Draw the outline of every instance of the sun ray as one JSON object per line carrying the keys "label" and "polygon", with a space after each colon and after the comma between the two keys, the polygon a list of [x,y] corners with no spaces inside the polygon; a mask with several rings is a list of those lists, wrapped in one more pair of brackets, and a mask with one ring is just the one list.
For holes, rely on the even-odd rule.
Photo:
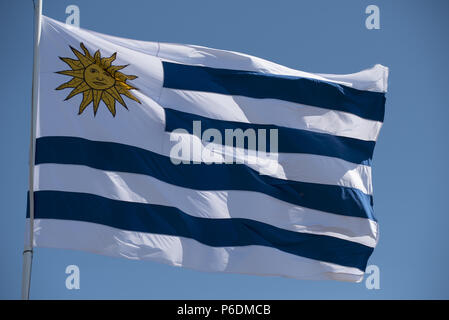
{"label": "sun ray", "polygon": [[78,114],[81,114],[84,110],[93,100],[93,90],[88,90],[83,92],[83,99],[80,105],[79,112]]}
{"label": "sun ray", "polygon": [[66,57],[58,57],[72,69],[68,70],[58,71],[55,73],[72,77],[72,79],[58,86],[55,90],[60,90],[68,88],[74,88],[64,100],[68,100],[78,94],[82,93],[83,97],[79,107],[78,115],[81,115],[88,106],[92,103],[95,116],[102,101],[114,118],[117,112],[116,105],[117,100],[124,108],[128,109],[125,101],[122,96],[124,96],[138,103],[142,103],[129,91],[138,89],[126,81],[138,78],[134,75],[127,75],[119,71],[127,67],[129,65],[111,65],[117,59],[117,53],[113,53],[110,57],[102,57],[99,49],[92,55],[83,43],[79,43],[83,52],[69,46],[73,53],[79,60]]}
{"label": "sun ray", "polygon": [[122,89],[126,91],[132,89],[130,85],[126,83],[118,82],[117,82],[115,86],[120,93],[123,93],[119,91],[122,90]]}
{"label": "sun ray", "polygon": [[93,90],[93,96],[94,110],[94,114],[98,113],[97,112],[103,91],[99,90]]}
{"label": "sun ray", "polygon": [[100,64],[101,64],[101,54],[99,50],[97,50],[94,55],[95,63]]}
{"label": "sun ray", "polygon": [[83,80],[78,78],[74,78],[69,81],[63,84],[62,84],[55,89],[57,90],[61,90],[67,88],[75,88],[82,83],[83,83]]}
{"label": "sun ray", "polygon": [[84,70],[82,69],[79,69],[75,70],[70,70],[60,71],[56,72],[56,73],[70,76],[82,79],[84,79]]}
{"label": "sun ray", "polygon": [[71,98],[77,94],[78,94],[90,89],[86,82],[82,82],[81,84],[76,87],[76,88],[71,91],[69,95],[64,99],[67,100]]}
{"label": "sun ray", "polygon": [[131,75],[126,75],[122,73],[117,71],[115,74],[115,77],[118,81],[123,82],[124,82],[129,79],[130,80],[136,79],[138,77]]}
{"label": "sun ray", "polygon": [[125,102],[115,87],[112,87],[106,90],[106,92],[107,92],[122,105],[125,107],[127,107]]}
{"label": "sun ray", "polygon": [[104,91],[102,95],[102,99],[105,104],[114,117],[115,117],[116,113],[115,104],[115,100],[113,96],[108,93],[108,91]]}
{"label": "sun ray", "polygon": [[119,66],[110,66],[107,70],[110,74],[115,75],[116,71],[120,70],[128,66],[126,65],[123,65]]}
{"label": "sun ray", "polygon": [[116,58],[116,53],[112,54],[109,58],[102,58],[101,60],[101,64],[102,64],[104,68],[108,68],[111,64]]}
{"label": "sun ray", "polygon": [[73,69],[82,69],[83,67],[83,66],[79,60],[77,60],[69,58],[59,57],[59,58],[67,64]]}
{"label": "sun ray", "polygon": [[116,86],[117,91],[121,94],[122,94],[131,99],[139,103],[139,104],[141,103],[140,100],[135,97],[135,96],[125,89]]}
{"label": "sun ray", "polygon": [[83,66],[86,67],[93,63],[94,62],[83,55],[83,54],[76,49],[70,46],[70,47],[72,51],[77,57]]}
{"label": "sun ray", "polygon": [[85,57],[92,61],[95,59],[91,56],[91,55],[87,48],[85,47],[84,43],[80,43],[80,46],[84,52]]}

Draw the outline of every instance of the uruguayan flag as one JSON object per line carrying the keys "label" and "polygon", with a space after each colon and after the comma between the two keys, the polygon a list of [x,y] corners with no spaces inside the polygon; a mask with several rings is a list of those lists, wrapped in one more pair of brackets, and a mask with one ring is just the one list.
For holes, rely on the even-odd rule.
{"label": "uruguayan flag", "polygon": [[357,73],[344,75],[314,74],[295,70],[249,55],[197,46],[129,40],[71,27],[44,16],[40,49],[39,100],[37,114],[34,184],[34,246],[74,249],[127,258],[151,260],[198,270],[284,276],[303,279],[361,280],[368,260],[378,240],[378,225],[374,216],[371,164],[375,143],[383,121],[388,69],[381,64]]}

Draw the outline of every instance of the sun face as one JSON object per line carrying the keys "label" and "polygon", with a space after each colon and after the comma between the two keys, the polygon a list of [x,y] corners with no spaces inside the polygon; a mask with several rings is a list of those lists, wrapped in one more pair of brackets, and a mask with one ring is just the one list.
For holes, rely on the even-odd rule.
{"label": "sun face", "polygon": [[80,46],[84,52],[84,54],[70,46],[77,59],[66,58],[60,57],[60,59],[70,66],[71,70],[58,71],[57,73],[65,75],[72,76],[71,80],[57,87],[56,90],[60,90],[68,88],[74,88],[64,100],[67,100],[78,94],[82,93],[83,98],[79,108],[80,115],[92,101],[94,114],[96,115],[100,102],[102,100],[110,112],[115,118],[116,112],[115,102],[118,101],[121,105],[127,109],[126,104],[121,95],[123,95],[139,103],[141,102],[129,91],[138,89],[125,82],[128,80],[133,80],[138,77],[134,75],[126,75],[118,71],[126,67],[126,65],[118,66],[114,66],[111,64],[116,58],[116,52],[110,58],[102,58],[99,49],[95,52],[94,56],[91,55],[82,42]]}
{"label": "sun face", "polygon": [[109,75],[107,71],[103,69],[99,66],[95,64],[92,64],[85,69],[84,74],[84,78],[86,82],[92,89],[97,90],[106,90],[114,86],[116,80],[110,75]]}

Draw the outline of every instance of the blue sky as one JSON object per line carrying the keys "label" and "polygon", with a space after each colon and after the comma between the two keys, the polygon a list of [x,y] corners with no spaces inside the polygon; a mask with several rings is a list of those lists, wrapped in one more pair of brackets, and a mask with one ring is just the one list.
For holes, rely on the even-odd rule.
{"label": "blue sky", "polygon": [[[43,14],[65,22],[65,8],[72,3],[78,5],[81,12],[81,26],[95,31],[133,39],[194,44],[248,53],[300,70],[322,73],[352,73],[379,63],[390,67],[389,90],[387,97],[385,123],[376,146],[373,166],[375,213],[380,225],[380,241],[369,262],[380,267],[380,290],[367,290],[363,281],[359,284],[324,281],[302,281],[282,278],[198,272],[145,261],[133,261],[59,249],[36,249],[33,264],[31,299],[129,299],[355,299],[449,298],[449,210],[447,205],[449,149],[447,139],[449,135],[449,65],[448,61],[449,1],[364,1],[360,0],[246,1],[236,0],[216,1],[200,0],[180,1],[44,0]],[[1,172],[0,197],[0,299],[20,299],[20,291],[27,188],[33,40],[33,0],[2,1],[0,3],[1,67],[0,168]],[[65,267],[72,264],[78,265],[81,272],[81,290],[67,290],[65,286]],[[380,7],[380,30],[366,30],[365,25],[365,9],[370,3]]]}

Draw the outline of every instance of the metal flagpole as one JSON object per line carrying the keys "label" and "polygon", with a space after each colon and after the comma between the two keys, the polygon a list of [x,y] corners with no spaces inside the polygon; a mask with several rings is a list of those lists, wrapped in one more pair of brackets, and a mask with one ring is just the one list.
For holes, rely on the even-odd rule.
{"label": "metal flagpole", "polygon": [[28,300],[29,296],[31,279],[31,273],[33,253],[34,219],[34,166],[35,158],[36,118],[39,84],[39,48],[41,32],[42,0],[33,0],[34,6],[34,47],[32,89],[31,122],[30,144],[29,161],[29,234],[26,238],[23,254],[22,294],[22,300]]}

